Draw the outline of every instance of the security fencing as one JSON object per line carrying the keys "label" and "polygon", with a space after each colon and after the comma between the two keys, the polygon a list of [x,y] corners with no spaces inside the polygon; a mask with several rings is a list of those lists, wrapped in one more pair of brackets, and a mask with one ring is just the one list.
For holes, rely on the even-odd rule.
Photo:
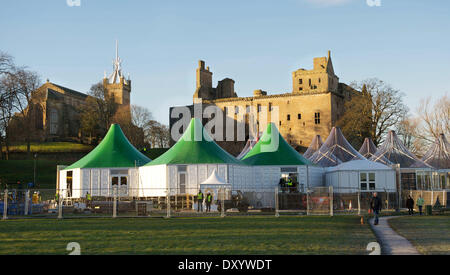
{"label": "security fencing", "polygon": [[333,210],[335,214],[363,214],[372,212],[371,203],[373,199],[374,193],[377,193],[377,197],[380,198],[381,202],[382,211],[393,211],[399,209],[399,198],[398,193],[394,190],[383,190],[363,191],[355,189],[347,188],[342,188],[338,189],[334,189],[333,198]]}
{"label": "security fencing", "polygon": [[444,190],[433,191],[423,190],[404,190],[402,193],[402,207],[406,209],[406,202],[409,196],[414,200],[414,210],[418,211],[417,201],[421,196],[424,200],[424,206],[431,205],[435,209],[444,208],[448,208],[450,205],[450,191]]}
{"label": "security fencing", "polygon": [[[100,190],[66,190],[44,189],[14,190],[2,190],[0,194],[0,213],[4,219],[23,218],[60,218],[105,217],[120,218],[125,217],[140,218],[147,217],[161,218],[184,217],[220,217],[242,215],[327,215],[331,216],[337,214],[364,214],[369,210],[372,193],[361,192],[357,190],[335,189],[328,187],[305,188],[304,193],[295,188],[277,187],[271,188],[237,190],[227,186],[211,186],[199,188],[149,188],[129,189],[118,186],[112,188],[107,193]],[[396,192],[377,192],[383,203],[383,209],[398,209],[398,197]]]}

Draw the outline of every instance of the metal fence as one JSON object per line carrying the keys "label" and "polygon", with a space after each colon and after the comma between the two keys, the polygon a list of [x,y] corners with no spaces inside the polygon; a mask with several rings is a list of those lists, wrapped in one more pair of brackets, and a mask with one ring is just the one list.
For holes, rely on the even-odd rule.
{"label": "metal fence", "polygon": [[[191,217],[203,216],[220,217],[235,215],[322,215],[349,214],[363,214],[369,211],[372,192],[362,192],[352,189],[333,189],[333,187],[319,187],[306,189],[300,193],[297,188],[278,187],[274,188],[237,190],[230,187],[210,187],[201,189],[203,195],[199,195],[199,189],[176,188],[128,189],[117,186],[107,193],[103,193],[98,190],[90,190],[95,196],[84,190],[68,190],[42,189],[16,190],[3,190],[0,194],[0,212],[4,219],[13,218],[61,218],[96,217]],[[398,209],[399,196],[395,191],[377,192],[381,199],[384,211]],[[439,199],[436,192],[433,199]],[[73,196],[78,193],[78,197]]]}
{"label": "metal fence", "polygon": [[410,195],[414,201],[414,210],[418,210],[417,202],[420,196],[424,199],[424,205],[430,205],[434,208],[445,208],[450,206],[450,200],[449,191],[443,190],[438,191],[418,190],[406,190],[402,192],[402,207],[406,209],[406,201]]}

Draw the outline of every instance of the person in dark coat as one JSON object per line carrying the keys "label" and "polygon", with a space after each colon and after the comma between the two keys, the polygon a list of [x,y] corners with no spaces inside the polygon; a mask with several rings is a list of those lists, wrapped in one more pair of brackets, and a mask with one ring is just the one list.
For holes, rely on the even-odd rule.
{"label": "person in dark coat", "polygon": [[406,202],[406,206],[408,209],[409,215],[413,215],[414,213],[414,202],[413,198],[409,195],[407,200]]}
{"label": "person in dark coat", "polygon": [[374,194],[373,192],[373,197],[371,201],[371,208],[373,211],[375,219],[374,221],[374,225],[378,225],[379,221],[379,214],[381,210],[382,206],[381,199],[378,197],[376,191]]}

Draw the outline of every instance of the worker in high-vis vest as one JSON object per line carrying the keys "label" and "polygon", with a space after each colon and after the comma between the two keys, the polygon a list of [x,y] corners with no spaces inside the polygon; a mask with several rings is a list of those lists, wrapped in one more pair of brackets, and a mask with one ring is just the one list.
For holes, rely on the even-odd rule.
{"label": "worker in high-vis vest", "polygon": [[91,194],[90,196],[89,192],[87,192],[86,197],[86,205],[87,207],[91,207],[91,203],[92,199]]}
{"label": "worker in high-vis vest", "polygon": [[289,192],[292,192],[293,184],[292,180],[290,179],[292,178],[288,178],[287,182],[286,184]]}
{"label": "worker in high-vis vest", "polygon": [[58,190],[55,194],[55,199],[56,203],[59,203],[59,194]]}
{"label": "worker in high-vis vest", "polygon": [[38,204],[39,202],[39,194],[38,196],[37,192],[34,192],[32,196],[32,203],[34,204]]}
{"label": "worker in high-vis vest", "polygon": [[211,212],[211,206],[213,198],[212,194],[211,196],[211,193],[208,192],[207,196],[206,197],[206,212]]}
{"label": "worker in high-vis vest", "polygon": [[203,212],[203,204],[204,198],[203,194],[201,190],[199,190],[199,192],[197,196],[198,210],[198,212]]}

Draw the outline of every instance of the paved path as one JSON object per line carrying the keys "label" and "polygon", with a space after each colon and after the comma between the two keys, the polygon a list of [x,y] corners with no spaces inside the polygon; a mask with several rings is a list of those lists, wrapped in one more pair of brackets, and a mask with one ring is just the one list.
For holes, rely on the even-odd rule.
{"label": "paved path", "polygon": [[372,227],[379,242],[382,248],[382,255],[420,255],[416,248],[405,238],[396,233],[388,224],[388,220],[394,218],[401,218],[399,217],[379,217],[379,223],[377,226],[373,225],[374,218],[370,220],[371,227]]}

